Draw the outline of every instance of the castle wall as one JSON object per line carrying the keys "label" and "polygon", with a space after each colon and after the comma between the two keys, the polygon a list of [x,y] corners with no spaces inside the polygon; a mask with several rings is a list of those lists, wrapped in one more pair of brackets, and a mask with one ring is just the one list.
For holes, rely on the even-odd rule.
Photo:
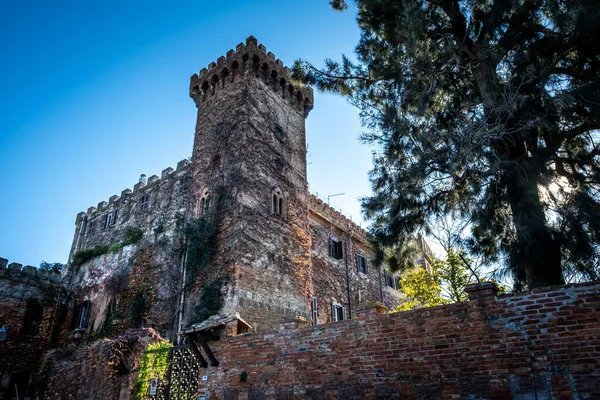
{"label": "castle wall", "polygon": [[[77,215],[75,233],[69,259],[79,250],[91,248],[100,245],[109,245],[123,241],[123,232],[126,227],[130,226],[142,229],[145,239],[153,237],[155,228],[162,224],[162,230],[173,230],[176,224],[176,213],[185,214],[189,193],[188,160],[182,160],[178,164],[176,169],[168,168],[162,171],[161,177],[154,175],[140,180],[133,188],[123,190],[120,196],[116,195],[110,197],[108,201],[99,202],[97,207],[89,207],[86,213],[82,212]],[[114,222],[110,225],[105,222],[110,215]]]}
{"label": "castle wall", "polygon": [[[64,303],[66,292],[62,287],[60,274],[48,271],[41,271],[31,266],[23,266],[18,263],[8,263],[8,259],[0,258],[0,328],[4,327],[6,331],[5,340],[0,341],[0,399],[4,395],[13,393],[15,383],[24,396],[31,376],[35,376],[41,361],[40,355],[49,350],[51,346],[59,344],[62,335],[65,318]],[[27,391],[28,396],[33,392]]]}
{"label": "castle wall", "polygon": [[376,307],[364,309],[357,319],[274,333],[253,333],[224,338],[210,345],[220,363],[219,367],[202,368],[199,375],[207,375],[207,381],[199,380],[200,395],[212,399],[257,398],[274,399],[302,398],[309,399],[440,399],[444,398],[501,399],[600,398],[600,282],[541,289],[530,292],[494,297],[491,284],[473,285],[469,291],[470,301],[455,304],[384,315],[379,314]]}
{"label": "castle wall", "polygon": [[[333,322],[332,303],[338,304],[344,307],[348,318],[355,317],[358,306],[366,301],[380,301],[390,308],[395,308],[399,303],[400,293],[385,284],[383,270],[373,264],[374,253],[368,241],[368,236],[367,232],[316,197],[310,195],[310,206],[311,260],[315,274],[313,294],[316,298],[317,306],[317,319],[319,324]],[[330,238],[341,241],[343,245],[343,257],[338,260],[330,255]],[[366,273],[360,271],[357,262],[357,253],[366,259]]]}

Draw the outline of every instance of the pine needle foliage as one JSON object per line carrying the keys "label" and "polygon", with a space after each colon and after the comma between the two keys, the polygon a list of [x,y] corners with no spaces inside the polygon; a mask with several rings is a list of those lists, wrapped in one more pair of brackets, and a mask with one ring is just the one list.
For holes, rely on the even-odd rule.
{"label": "pine needle foliage", "polygon": [[[373,224],[373,234],[382,245],[395,245],[400,239],[428,227],[434,217],[449,216],[471,221],[468,242],[471,253],[482,256],[487,264],[502,264],[520,288],[559,284],[569,280],[597,279],[599,271],[600,207],[599,189],[600,179],[600,51],[596,42],[600,34],[600,2],[581,0],[507,0],[487,1],[465,0],[357,0],[358,24],[363,34],[356,48],[357,62],[327,60],[322,70],[299,60],[294,67],[295,77],[324,91],[342,94],[358,107],[367,132],[362,138],[377,147],[371,174],[373,195],[363,200],[363,210]],[[345,0],[333,0],[332,7],[341,10],[348,6]]]}

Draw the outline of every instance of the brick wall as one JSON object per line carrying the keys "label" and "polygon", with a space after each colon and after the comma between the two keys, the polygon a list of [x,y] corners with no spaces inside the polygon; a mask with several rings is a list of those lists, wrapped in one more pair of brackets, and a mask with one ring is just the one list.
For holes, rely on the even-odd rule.
{"label": "brick wall", "polygon": [[[483,399],[569,399],[600,398],[600,282],[543,289],[514,295],[495,297],[492,284],[486,284],[470,287],[468,302],[393,314],[379,315],[375,306],[361,311],[358,319],[268,334],[255,333],[226,338],[210,344],[220,362],[220,366],[201,370],[201,375],[208,375],[208,381],[200,381],[202,394],[218,399],[308,398],[319,399],[385,398],[390,399],[450,399],[454,398]],[[240,376],[245,371],[248,381],[240,383]]]}

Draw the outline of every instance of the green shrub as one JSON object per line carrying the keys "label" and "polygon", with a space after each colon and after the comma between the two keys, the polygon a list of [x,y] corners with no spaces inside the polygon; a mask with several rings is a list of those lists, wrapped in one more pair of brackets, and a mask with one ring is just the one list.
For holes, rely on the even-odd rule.
{"label": "green shrub", "polygon": [[126,246],[125,242],[117,242],[119,243],[114,243],[109,246],[108,251],[109,253],[114,254],[119,252],[122,248]]}
{"label": "green shrub", "polygon": [[123,240],[124,246],[138,243],[143,237],[143,232],[140,228],[129,226],[124,229],[123,236]]}
{"label": "green shrub", "polygon": [[81,250],[75,253],[72,260],[71,265],[77,267],[82,265],[92,259],[96,257],[107,253],[109,248],[108,246],[94,246],[96,247]]}

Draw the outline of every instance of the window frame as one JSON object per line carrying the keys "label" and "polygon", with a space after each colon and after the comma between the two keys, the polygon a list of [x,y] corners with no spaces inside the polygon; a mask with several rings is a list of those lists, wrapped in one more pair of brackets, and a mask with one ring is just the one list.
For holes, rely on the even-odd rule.
{"label": "window frame", "polygon": [[[367,259],[365,255],[361,253],[356,253],[356,260],[357,272],[367,275],[368,273],[368,268]],[[362,265],[364,269],[364,270],[365,271],[361,270],[361,259],[362,261]]]}
{"label": "window frame", "polygon": [[[337,322],[342,321],[348,319],[347,316],[346,307],[336,302],[332,302],[332,307],[331,305],[332,313],[332,320],[333,322]],[[340,320],[339,316],[338,312],[341,313],[341,318]]]}
{"label": "window frame", "polygon": [[149,209],[150,207],[151,196],[151,192],[146,192],[140,199],[139,206],[139,210],[141,211],[145,211]]}
{"label": "window frame", "polygon": [[337,237],[331,236],[329,239],[329,256],[337,260],[342,260],[344,257],[343,241],[342,240],[338,240]]}

